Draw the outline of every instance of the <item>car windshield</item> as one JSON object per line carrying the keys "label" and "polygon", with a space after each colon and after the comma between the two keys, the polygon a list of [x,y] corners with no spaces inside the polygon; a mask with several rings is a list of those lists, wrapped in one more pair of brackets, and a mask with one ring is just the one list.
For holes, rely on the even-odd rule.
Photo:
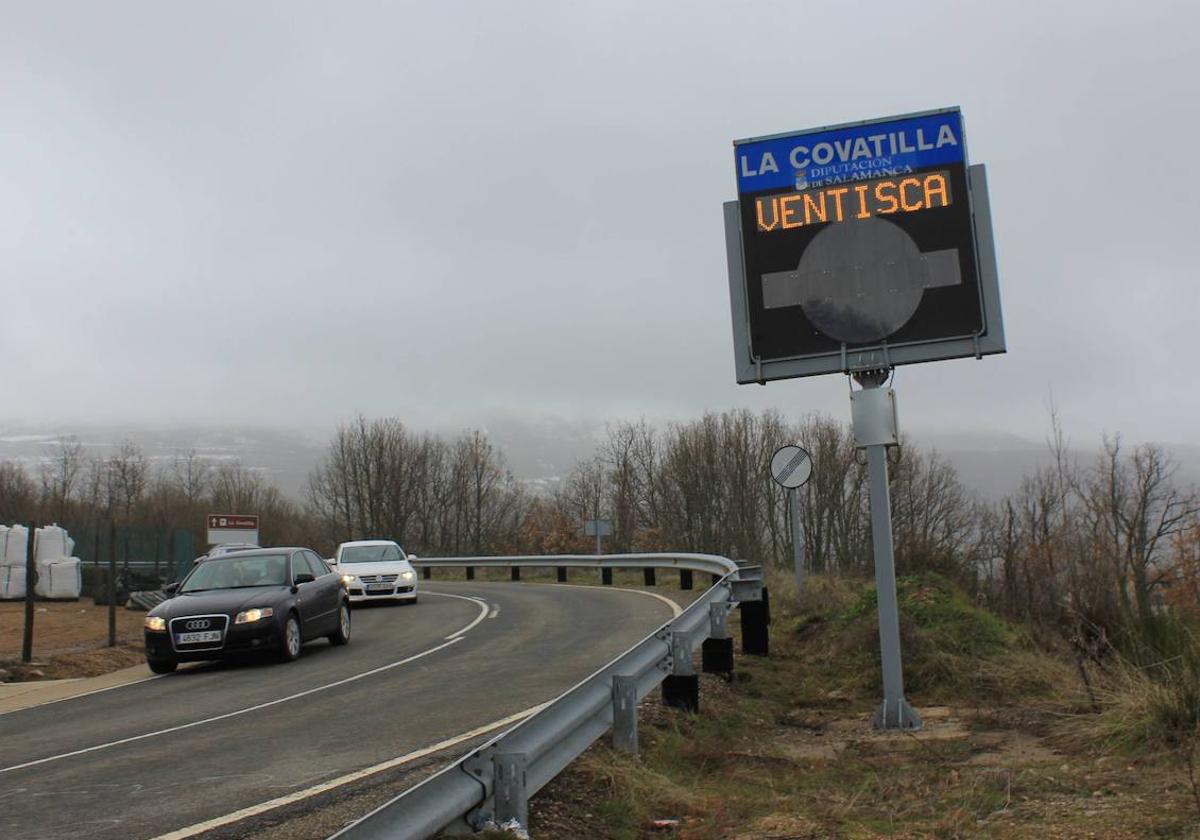
{"label": "car windshield", "polygon": [[351,546],[344,547],[341,551],[339,558],[339,563],[361,563],[391,561],[399,560],[403,555],[396,546],[388,544],[386,545]]}
{"label": "car windshield", "polygon": [[283,554],[240,556],[236,553],[225,557],[211,558],[195,567],[180,588],[180,592],[189,592],[262,586],[281,586],[286,584],[287,555]]}

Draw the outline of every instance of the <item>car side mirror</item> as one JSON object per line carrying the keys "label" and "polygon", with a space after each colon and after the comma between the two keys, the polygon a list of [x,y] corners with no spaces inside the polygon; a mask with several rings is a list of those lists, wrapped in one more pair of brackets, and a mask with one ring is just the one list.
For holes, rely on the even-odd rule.
{"label": "car side mirror", "polygon": [[164,593],[169,597],[173,597],[177,594],[180,587],[180,582],[172,582],[165,585],[163,588]]}
{"label": "car side mirror", "polygon": [[310,573],[298,573],[294,579],[294,585],[298,586],[305,583],[309,583],[315,581],[315,577]]}
{"label": "car side mirror", "polygon": [[408,553],[407,558],[409,561],[413,561],[418,559],[418,556],[414,554],[409,554]]}

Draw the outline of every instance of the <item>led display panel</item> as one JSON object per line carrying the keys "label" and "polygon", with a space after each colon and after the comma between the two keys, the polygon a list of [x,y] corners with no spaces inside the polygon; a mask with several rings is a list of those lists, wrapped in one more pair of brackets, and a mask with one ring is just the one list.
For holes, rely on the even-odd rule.
{"label": "led display panel", "polygon": [[[958,108],[734,142],[737,185],[735,252],[729,251],[740,381],[755,381],[1000,352],[1004,351],[997,292],[989,295],[987,285],[994,281],[994,262],[981,268],[974,192],[987,192],[981,167],[969,168],[961,114]],[[991,258],[990,218],[987,222],[985,257]]]}

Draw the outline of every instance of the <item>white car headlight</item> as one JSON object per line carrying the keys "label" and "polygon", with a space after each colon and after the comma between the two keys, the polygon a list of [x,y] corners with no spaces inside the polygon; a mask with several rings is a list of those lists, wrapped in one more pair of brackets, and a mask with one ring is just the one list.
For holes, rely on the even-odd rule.
{"label": "white car headlight", "polygon": [[415,572],[411,571],[405,571],[400,574],[401,579],[405,581],[411,581],[415,579]]}
{"label": "white car headlight", "polygon": [[342,574],[342,582],[347,585],[351,584],[357,580],[356,576],[351,574]]}
{"label": "white car headlight", "polygon": [[270,607],[264,607],[262,608],[255,608],[237,613],[234,624],[253,623],[272,616],[274,610]]}
{"label": "white car headlight", "polygon": [[147,616],[144,620],[144,625],[145,629],[153,631],[166,631],[166,621],[163,617],[151,616]]}

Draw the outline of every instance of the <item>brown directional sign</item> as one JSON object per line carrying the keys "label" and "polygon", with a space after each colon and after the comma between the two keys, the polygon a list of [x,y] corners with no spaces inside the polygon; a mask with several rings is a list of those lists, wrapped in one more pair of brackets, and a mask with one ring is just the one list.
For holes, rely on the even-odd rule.
{"label": "brown directional sign", "polygon": [[207,525],[209,529],[232,530],[257,530],[259,526],[259,515],[210,514],[207,518]]}

